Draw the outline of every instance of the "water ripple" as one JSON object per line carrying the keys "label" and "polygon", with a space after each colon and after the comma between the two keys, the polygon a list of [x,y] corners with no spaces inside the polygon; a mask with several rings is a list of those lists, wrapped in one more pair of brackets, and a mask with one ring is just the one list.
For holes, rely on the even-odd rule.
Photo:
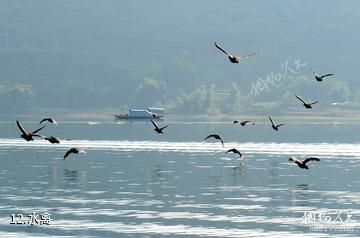
{"label": "water ripple", "polygon": [[[36,140],[38,141],[27,142],[21,139],[8,139],[0,138],[0,147],[2,150],[12,148],[20,149],[35,148],[42,150],[50,149],[53,150],[57,150],[72,147],[80,147],[84,149],[92,150],[115,151],[119,152],[142,151],[159,151],[170,152],[195,153],[205,153],[223,152],[224,150],[219,143],[197,142],[170,142],[148,141],[119,141],[97,140],[80,140],[64,141],[60,144],[54,145],[50,144],[46,141]],[[308,143],[304,144],[300,143],[261,143],[249,142],[243,143],[229,142],[225,144],[227,148],[239,148],[243,153],[273,155],[299,155],[306,156],[310,155],[314,156],[321,155],[325,157],[341,159],[346,158],[360,158],[360,144],[353,144],[341,143],[337,144],[327,143]]]}

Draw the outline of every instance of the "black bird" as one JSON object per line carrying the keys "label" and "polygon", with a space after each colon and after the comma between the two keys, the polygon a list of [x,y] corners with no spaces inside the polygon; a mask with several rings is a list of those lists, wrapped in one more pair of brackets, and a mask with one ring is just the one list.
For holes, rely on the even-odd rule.
{"label": "black bird", "polygon": [[310,103],[306,103],[303,99],[296,95],[294,96],[301,101],[306,109],[311,109],[312,108],[312,104],[313,105],[319,102],[319,101],[312,102]]}
{"label": "black bird", "polygon": [[289,160],[290,161],[292,161],[297,164],[300,168],[305,169],[309,169],[307,165],[306,164],[310,161],[320,161],[320,159],[319,158],[311,157],[301,161],[302,160],[299,160],[294,157],[290,157]]}
{"label": "black bird", "polygon": [[53,136],[47,136],[42,138],[44,138],[44,139],[49,141],[49,142],[53,144],[58,143],[60,143],[61,140],[73,140],[70,138],[60,138]]}
{"label": "black bird", "polygon": [[269,115],[269,119],[272,125],[272,128],[276,131],[278,131],[278,128],[283,125],[285,124],[281,124],[275,125],[272,120],[270,116]]}
{"label": "black bird", "polygon": [[235,120],[234,119],[233,124],[241,123],[239,124],[242,126],[244,126],[249,123],[252,123],[252,125],[255,125],[255,123],[248,120],[243,121]]}
{"label": "black bird", "polygon": [[48,136],[43,139],[50,141],[49,142],[53,144],[56,143],[60,143],[60,139],[56,137],[52,136]]}
{"label": "black bird", "polygon": [[241,152],[234,148],[228,150],[224,153],[229,153],[230,152],[234,153],[239,154],[240,158],[241,161],[242,159],[243,161],[244,157],[241,153]]}
{"label": "black bird", "polygon": [[79,149],[79,148],[74,147],[70,149],[69,149],[64,156],[63,160],[64,158],[64,160],[72,153],[76,154],[81,153],[86,154],[86,151],[84,150]]}
{"label": "black bird", "polygon": [[255,55],[255,53],[247,55],[241,56],[235,56],[228,53],[219,45],[215,42],[214,43],[216,48],[217,48],[227,55],[230,61],[230,62],[235,63],[239,63],[240,60],[248,58]]}
{"label": "black bird", "polygon": [[58,125],[56,121],[52,118],[45,118],[41,120],[39,124],[40,124],[46,121],[53,124],[57,126]]}
{"label": "black bird", "polygon": [[224,146],[224,141],[223,140],[219,135],[215,134],[211,134],[207,136],[204,140],[206,140],[210,138],[214,138],[221,141],[222,145],[223,148]]}
{"label": "black bird", "polygon": [[22,126],[18,120],[17,119],[16,123],[18,127],[22,133],[21,137],[27,141],[35,140],[33,139],[34,135],[36,137],[41,137],[41,135],[35,134],[44,128],[45,126],[45,125],[38,129],[32,132],[30,132],[30,133],[25,130]]}
{"label": "black bird", "polygon": [[334,75],[335,74],[329,74],[321,75],[321,76],[316,73],[312,70],[313,74],[314,72],[315,78],[317,81],[322,81],[323,79],[323,78]]}
{"label": "black bird", "polygon": [[159,128],[159,126],[155,123],[157,122],[154,122],[151,118],[151,121],[155,128],[154,130],[158,133],[163,134],[163,130],[168,127],[168,125],[164,126],[165,127]]}

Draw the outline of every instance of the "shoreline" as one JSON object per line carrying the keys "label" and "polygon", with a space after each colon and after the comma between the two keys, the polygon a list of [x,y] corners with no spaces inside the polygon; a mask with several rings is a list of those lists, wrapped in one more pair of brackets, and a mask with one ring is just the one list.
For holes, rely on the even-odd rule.
{"label": "shoreline", "polygon": [[[55,117],[58,121],[71,122],[90,122],[94,121],[101,122],[122,122],[141,121],[145,121],[148,119],[135,119],[115,120],[113,114],[100,111],[74,112],[69,111],[67,112],[58,112],[46,113],[42,112],[37,114],[34,113],[22,114],[0,115],[0,121],[2,122],[19,120],[32,121],[37,121],[44,117]],[[315,114],[301,113],[293,113],[289,112],[281,115],[275,114],[271,114],[271,117],[277,120],[285,123],[310,124],[360,124],[359,118],[360,114],[354,112],[334,113],[319,113]],[[162,121],[167,122],[179,122],[208,123],[212,122],[215,123],[226,123],[231,122],[236,119],[239,120],[250,120],[260,124],[264,123],[268,123],[268,117],[270,114],[259,115],[249,114],[227,115],[228,114],[212,115],[195,115],[173,114],[166,114]]]}

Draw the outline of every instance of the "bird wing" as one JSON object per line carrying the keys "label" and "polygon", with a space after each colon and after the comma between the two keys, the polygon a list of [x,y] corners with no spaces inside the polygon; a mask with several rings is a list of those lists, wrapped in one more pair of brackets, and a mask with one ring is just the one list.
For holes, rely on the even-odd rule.
{"label": "bird wing", "polygon": [[225,152],[226,153],[232,152],[235,153],[235,149],[233,148],[234,149],[230,149]]}
{"label": "bird wing", "polygon": [[18,127],[21,131],[22,133],[26,135],[27,134],[28,134],[24,128],[22,126],[18,120],[17,119],[16,123]]}
{"label": "bird wing", "polygon": [[48,120],[48,118],[46,118],[42,119],[39,123],[39,124],[43,123],[43,122]]}
{"label": "bird wing", "polygon": [[310,103],[310,105],[314,105],[313,104],[319,103],[319,101],[315,101],[315,102]]}
{"label": "bird wing", "polygon": [[327,74],[320,76],[320,78],[322,78],[334,75],[335,74]]}
{"label": "bird wing", "polygon": [[151,119],[152,124],[154,125],[156,129],[159,129],[158,125]]}
{"label": "bird wing", "polygon": [[239,154],[241,160],[243,158],[243,154],[242,156],[241,152],[234,148],[228,150],[224,153],[229,153],[230,152],[234,153]]}
{"label": "bird wing", "polygon": [[207,138],[206,136],[204,140],[206,140],[212,137],[218,136],[215,134],[211,134],[207,136]]}
{"label": "bird wing", "polygon": [[237,59],[245,59],[256,55],[256,53],[251,53],[253,54],[249,54],[240,56],[236,56]]}
{"label": "bird wing", "polygon": [[303,162],[304,165],[310,161],[320,161],[320,159],[315,157],[312,157],[305,159]]}
{"label": "bird wing", "polygon": [[161,128],[159,129],[162,130],[168,127],[170,125],[167,125]]}
{"label": "bird wing", "polygon": [[68,150],[64,156],[64,161],[72,152],[73,154],[74,149],[73,151],[73,147],[72,149]]}
{"label": "bird wing", "polygon": [[239,123],[239,121],[238,120],[234,120],[233,123],[234,124]]}
{"label": "bird wing", "polygon": [[224,147],[224,143],[223,139],[219,136],[220,140],[222,144],[222,147]]}
{"label": "bird wing", "polygon": [[229,56],[229,53],[228,53],[219,45],[215,42],[214,43],[216,47],[217,48],[227,55]]}
{"label": "bird wing", "polygon": [[240,151],[236,150],[237,152],[235,153],[239,154],[241,161],[244,157]]}
{"label": "bird wing", "polygon": [[250,122],[252,121],[247,120],[242,122],[245,123],[245,124]]}
{"label": "bird wing", "polygon": [[35,134],[44,128],[46,125],[43,125],[43,126],[36,130],[31,133],[31,134]]}
{"label": "bird wing", "polygon": [[269,115],[269,119],[272,125],[274,125],[274,124],[270,116]]}
{"label": "bird wing", "polygon": [[306,103],[303,99],[296,95],[295,96],[295,97],[305,104],[306,104]]}
{"label": "bird wing", "polygon": [[284,124],[283,122],[282,124],[278,124],[277,127],[283,126]]}
{"label": "bird wing", "polygon": [[51,119],[53,124],[57,126],[58,126],[58,124],[56,120],[52,119]]}
{"label": "bird wing", "polygon": [[317,75],[311,68],[311,70],[316,77]]}

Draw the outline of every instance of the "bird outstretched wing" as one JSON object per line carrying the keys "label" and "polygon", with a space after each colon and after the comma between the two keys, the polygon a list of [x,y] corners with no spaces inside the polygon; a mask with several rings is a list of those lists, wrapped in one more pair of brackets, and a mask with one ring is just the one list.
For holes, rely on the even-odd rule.
{"label": "bird outstretched wing", "polygon": [[310,157],[306,159],[303,161],[303,164],[305,164],[309,162],[310,161],[320,161],[320,159],[315,157]]}
{"label": "bird outstretched wing", "polygon": [[303,99],[296,95],[294,96],[301,101],[301,102],[306,103]]}
{"label": "bird outstretched wing", "polygon": [[26,135],[27,134],[28,134],[24,128],[22,126],[18,120],[17,119],[16,123],[21,132]]}
{"label": "bird outstretched wing", "polygon": [[65,160],[70,154],[74,152],[74,149],[72,148],[66,152],[63,158]]}
{"label": "bird outstretched wing", "polygon": [[319,78],[322,78],[334,75],[335,74],[326,74],[324,75],[323,75]]}
{"label": "bird outstretched wing", "polygon": [[257,55],[255,54],[257,53],[251,53],[253,54],[249,54],[240,56],[237,56],[235,57],[239,59],[237,60],[244,59]]}
{"label": "bird outstretched wing", "polygon": [[220,140],[222,144],[222,147],[224,147],[224,142],[222,138],[220,136]]}
{"label": "bird outstretched wing", "polygon": [[269,115],[269,119],[272,125],[274,125],[273,121]]}
{"label": "bird outstretched wing", "polygon": [[156,121],[155,123],[152,119],[150,120],[156,129],[159,129],[158,125],[156,123]]}
{"label": "bird outstretched wing", "polygon": [[31,134],[35,134],[34,135],[45,127],[47,125],[43,125],[43,126],[36,130],[31,133]]}
{"label": "bird outstretched wing", "polygon": [[206,140],[212,137],[216,137],[218,135],[214,134],[212,134],[208,135],[208,136],[203,139]]}
{"label": "bird outstretched wing", "polygon": [[161,128],[159,129],[162,130],[168,127],[170,125],[167,125]]}
{"label": "bird outstretched wing", "polygon": [[39,123],[40,124],[41,124],[49,119],[47,118],[42,119]]}
{"label": "bird outstretched wing", "polygon": [[217,48],[227,55],[229,56],[229,53],[228,53],[219,45],[215,42],[214,43],[216,48]]}
{"label": "bird outstretched wing", "polygon": [[312,105],[319,103],[319,101],[316,101],[311,103],[309,104]]}

